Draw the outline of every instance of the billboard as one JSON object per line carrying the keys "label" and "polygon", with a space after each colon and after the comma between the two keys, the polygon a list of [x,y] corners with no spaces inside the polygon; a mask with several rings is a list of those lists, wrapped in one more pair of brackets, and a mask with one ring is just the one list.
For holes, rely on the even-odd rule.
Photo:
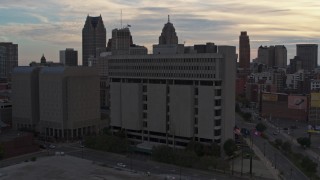
{"label": "billboard", "polygon": [[320,107],[320,93],[311,93],[311,107]]}
{"label": "billboard", "polygon": [[295,109],[306,110],[307,108],[307,97],[305,96],[289,95],[288,98],[288,108],[291,109]]}
{"label": "billboard", "polygon": [[276,94],[262,94],[262,100],[265,101],[271,101],[275,102],[278,101],[278,95]]}

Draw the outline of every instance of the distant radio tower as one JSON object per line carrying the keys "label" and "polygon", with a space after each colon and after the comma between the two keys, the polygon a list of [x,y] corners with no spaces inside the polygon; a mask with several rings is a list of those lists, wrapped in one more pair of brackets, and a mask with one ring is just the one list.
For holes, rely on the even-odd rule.
{"label": "distant radio tower", "polygon": [[121,24],[120,30],[122,27],[122,10],[121,8],[121,12],[120,17],[121,15],[120,20],[120,26]]}

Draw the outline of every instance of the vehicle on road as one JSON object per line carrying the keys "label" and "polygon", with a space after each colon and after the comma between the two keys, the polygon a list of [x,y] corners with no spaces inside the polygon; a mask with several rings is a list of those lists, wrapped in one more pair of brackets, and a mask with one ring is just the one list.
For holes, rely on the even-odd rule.
{"label": "vehicle on road", "polygon": [[49,148],[52,149],[56,148],[56,146],[52,144],[51,145],[50,143]]}
{"label": "vehicle on road", "polygon": [[125,164],[121,163],[117,163],[117,166],[125,168],[127,166]]}
{"label": "vehicle on road", "polygon": [[278,135],[278,132],[273,132],[273,135],[276,135],[274,136]]}
{"label": "vehicle on road", "polygon": [[41,144],[38,146],[42,149],[47,149],[47,145],[43,144]]}

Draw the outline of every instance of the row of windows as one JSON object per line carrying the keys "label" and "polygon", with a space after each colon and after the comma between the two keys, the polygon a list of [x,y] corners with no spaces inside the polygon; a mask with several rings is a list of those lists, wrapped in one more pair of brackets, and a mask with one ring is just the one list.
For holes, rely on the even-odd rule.
{"label": "row of windows", "polygon": [[[166,136],[173,138],[171,137],[174,137],[170,134],[156,132],[150,131],[132,131],[127,129],[128,137],[129,138],[133,139],[142,140],[142,136],[144,141],[148,141],[160,143],[166,143]],[[209,143],[215,142],[216,143],[221,143],[221,138],[218,137],[221,136],[221,130],[213,130],[214,134],[216,134],[214,140],[210,139],[201,138],[197,137],[194,137],[194,140],[197,141]],[[177,145],[186,146],[188,141],[192,140],[192,138],[188,138],[179,136],[175,136],[175,144]],[[174,142],[170,139],[167,140],[168,144],[172,144]],[[113,127],[114,130],[120,130],[120,127]],[[144,135],[157,136],[159,137],[147,137]],[[198,131],[195,127],[194,131],[196,132]],[[135,134],[137,133],[141,133],[141,135]],[[133,134],[130,133],[132,132]]]}
{"label": "row of windows", "polygon": [[[204,86],[211,86],[216,85],[214,86],[219,87],[223,84],[222,83],[221,81],[200,80],[182,80],[164,79],[146,79],[128,78],[111,78],[110,82],[116,82],[131,83],[135,83],[154,84],[166,84],[170,85],[174,84],[179,85],[194,85],[199,86],[197,85]],[[197,87],[195,91],[199,91],[197,89]],[[169,93],[169,89],[168,92],[166,93]],[[146,92],[146,91],[147,90],[143,91]],[[167,88],[169,88],[168,86]]]}
{"label": "row of windows", "polygon": [[212,62],[215,63],[216,61],[216,59],[210,58],[186,58],[188,59],[179,58],[175,59],[175,58],[170,59],[168,58],[165,58],[161,59],[109,59],[108,61],[111,66],[113,62],[114,63],[167,63],[201,63],[199,62],[205,63],[203,62],[212,63]]}
{"label": "row of windows", "polygon": [[214,68],[214,66],[138,66],[122,65],[119,65],[115,66],[110,66],[109,69],[110,71],[115,70],[150,70],[190,70],[213,70]]}
{"label": "row of windows", "polygon": [[138,77],[163,77],[186,78],[216,78],[216,74],[212,74],[204,73],[200,74],[182,73],[150,73],[132,72],[110,72],[109,75],[112,76],[121,76]]}

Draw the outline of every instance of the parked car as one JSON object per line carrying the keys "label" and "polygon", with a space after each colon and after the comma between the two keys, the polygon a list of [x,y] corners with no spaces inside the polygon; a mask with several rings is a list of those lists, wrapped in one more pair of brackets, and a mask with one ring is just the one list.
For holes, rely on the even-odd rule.
{"label": "parked car", "polygon": [[47,145],[43,144],[41,144],[38,146],[42,149],[47,149]]}
{"label": "parked car", "polygon": [[49,148],[52,149],[56,148],[56,146],[52,144],[51,145],[50,143]]}
{"label": "parked car", "polygon": [[125,168],[127,166],[125,164],[121,163],[117,163],[117,166]]}

